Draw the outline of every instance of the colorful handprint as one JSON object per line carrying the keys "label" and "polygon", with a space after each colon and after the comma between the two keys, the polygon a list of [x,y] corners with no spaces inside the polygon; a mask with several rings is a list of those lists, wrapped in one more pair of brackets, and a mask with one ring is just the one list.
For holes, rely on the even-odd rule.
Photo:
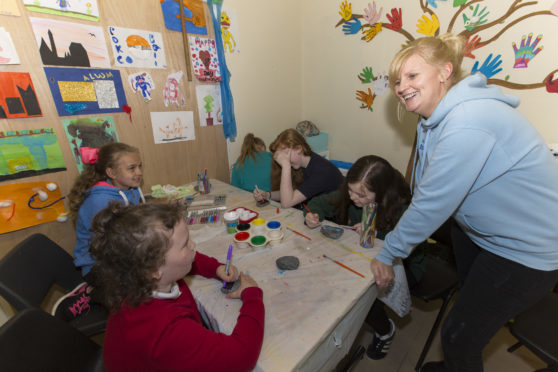
{"label": "colorful handprint", "polygon": [[391,15],[387,14],[386,15],[390,23],[388,25],[386,22],[385,27],[386,27],[394,31],[397,31],[401,29],[402,25],[402,12],[401,8],[397,9],[398,8],[392,8],[391,11]]}
{"label": "colorful handprint", "polygon": [[[469,31],[473,31],[472,30],[488,21],[486,18],[490,12],[487,11],[487,7],[485,7],[479,12],[479,4],[477,4],[473,11],[473,14],[469,17],[463,12],[464,27]],[[468,8],[473,9],[473,7],[471,6]]]}
{"label": "colorful handprint", "polygon": [[382,31],[382,24],[381,22],[375,24],[368,27],[368,29],[363,30],[363,35],[364,33],[363,39],[367,41],[368,42],[372,40],[378,33]]}
{"label": "colorful handprint", "polygon": [[458,7],[466,3],[467,0],[454,0],[453,3],[453,7]]}
{"label": "colorful handprint", "polygon": [[361,23],[357,18],[353,17],[350,21],[345,21],[342,28],[345,35],[349,35],[358,33],[361,28]]}
{"label": "colorful handprint", "polygon": [[432,14],[431,20],[426,14],[423,14],[421,18],[417,22],[417,32],[423,34],[427,36],[433,36],[439,28],[439,21],[436,15]]}
{"label": "colorful handprint", "polygon": [[360,73],[358,77],[360,81],[364,84],[365,83],[370,83],[377,78],[373,75],[373,71],[372,67],[364,67],[362,73]]}
{"label": "colorful handprint", "polygon": [[345,2],[341,2],[340,7],[339,15],[346,21],[349,21],[352,17],[352,4],[347,2],[349,1],[347,0],[343,1]]}
{"label": "colorful handprint", "polygon": [[368,88],[368,94],[364,91],[357,91],[357,100],[363,102],[360,107],[362,109],[366,108],[371,111],[373,111],[372,107],[374,100],[375,96],[377,95],[373,94],[370,88]]}
{"label": "colorful handprint", "polygon": [[535,49],[542,38],[542,35],[538,35],[534,42],[531,45],[531,42],[533,35],[531,32],[528,36],[526,41],[526,35],[522,36],[520,47],[518,49],[515,42],[512,43],[513,48],[515,55],[515,59],[514,68],[527,68],[530,61],[532,59],[543,49],[543,46],[538,47],[540,48]]}
{"label": "colorful handprint", "polygon": [[[438,0],[427,0],[427,3],[430,4],[433,8],[437,8],[437,3],[436,3]],[[441,1],[448,1],[446,0],[439,0]]]}
{"label": "colorful handprint", "polygon": [[380,8],[379,12],[376,11],[376,4],[374,0],[371,6],[370,2],[367,9],[366,7],[364,10],[365,14],[363,17],[368,23],[368,24],[372,25],[378,22],[381,17],[381,14],[384,8]]}
{"label": "colorful handprint", "polygon": [[476,61],[471,71],[472,74],[476,72],[480,72],[485,75],[487,79],[488,79],[500,72],[503,68],[497,68],[502,64],[501,55],[497,55],[492,61],[492,52],[484,61],[480,68],[478,68],[479,62],[480,61]]}
{"label": "colorful handprint", "polygon": [[382,96],[386,94],[389,89],[389,79],[387,73],[383,72],[384,73],[380,73],[377,77],[372,83],[374,90],[374,94],[377,96]]}
{"label": "colorful handprint", "polygon": [[464,52],[463,57],[468,57],[474,59],[476,58],[472,53],[474,50],[479,48],[483,45],[479,45],[481,41],[481,38],[477,35],[471,38],[471,34],[467,39],[464,48]]}

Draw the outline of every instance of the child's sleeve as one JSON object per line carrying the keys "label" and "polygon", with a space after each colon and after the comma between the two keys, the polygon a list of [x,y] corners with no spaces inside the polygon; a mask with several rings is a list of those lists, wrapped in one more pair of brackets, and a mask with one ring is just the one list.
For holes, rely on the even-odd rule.
{"label": "child's sleeve", "polygon": [[189,275],[199,275],[203,276],[207,278],[217,278],[216,272],[217,268],[223,264],[214,258],[203,254],[199,252],[197,252]]}
{"label": "child's sleeve", "polygon": [[248,371],[255,368],[263,344],[265,311],[263,301],[263,291],[257,287],[245,288],[241,295],[243,302],[235,327],[231,335],[214,332],[189,318],[182,317],[173,320],[168,326],[155,347],[156,363],[161,369],[196,371]]}

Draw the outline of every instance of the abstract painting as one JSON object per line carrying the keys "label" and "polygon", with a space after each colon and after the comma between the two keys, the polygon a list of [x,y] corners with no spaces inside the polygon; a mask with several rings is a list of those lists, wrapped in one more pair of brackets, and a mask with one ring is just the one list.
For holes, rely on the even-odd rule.
{"label": "abstract painting", "polygon": [[12,131],[4,131],[0,132],[0,182],[10,179],[14,179],[35,176],[46,173],[63,171],[67,169],[56,134],[52,128],[45,128],[43,129]]}
{"label": "abstract painting", "polygon": [[29,73],[7,72],[0,72],[0,118],[18,118],[42,116],[41,110],[39,104]]}
{"label": "abstract painting", "polygon": [[122,107],[127,104],[121,78],[120,71],[109,69],[94,69],[60,68],[44,67],[44,69],[49,85],[59,116],[77,115],[86,114],[99,114],[115,112],[122,112]]}
{"label": "abstract painting", "polygon": [[71,22],[59,21],[43,18],[29,17],[35,36],[43,64],[45,65],[64,66],[97,67],[110,67],[110,61],[102,28],[98,26],[93,26]]}

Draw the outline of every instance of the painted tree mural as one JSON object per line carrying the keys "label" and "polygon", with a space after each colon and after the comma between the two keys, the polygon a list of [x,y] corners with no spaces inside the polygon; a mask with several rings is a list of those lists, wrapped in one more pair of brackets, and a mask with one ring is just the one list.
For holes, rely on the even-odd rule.
{"label": "painted tree mural", "polygon": [[[445,6],[449,6],[449,0],[418,0],[423,14],[415,21],[417,37],[434,36],[447,32],[463,35],[466,39],[466,43],[464,57],[476,59],[475,53],[491,44],[513,27],[529,18],[552,16],[558,16],[558,0],[554,1],[548,10],[533,7],[540,1],[509,0],[509,7],[499,14],[490,11],[484,0],[453,0],[454,12],[445,31],[440,30],[440,22],[437,14],[438,6],[443,2]],[[335,27],[340,27],[345,35],[360,35],[363,41],[370,42],[382,32],[395,32],[403,36],[406,42],[416,39],[408,28],[412,21],[403,20],[403,8],[393,8],[385,14],[385,20],[382,20],[383,7],[378,9],[376,2],[367,5],[362,14],[353,13],[352,4],[345,0],[339,6],[340,19]],[[547,73],[542,81],[516,82],[507,75],[503,78],[496,75],[502,71],[502,56],[491,53],[481,62],[476,60],[470,72],[482,72],[488,79],[488,83],[514,89],[526,89],[545,88],[548,93],[558,93],[558,78],[554,80],[554,74],[558,72],[558,66]],[[536,35],[529,31],[510,46],[514,53],[513,69],[526,69],[532,60],[544,50],[542,34]],[[377,94],[374,88],[367,91],[358,90],[356,99],[361,102],[361,108],[366,108],[372,111],[372,104]],[[365,67],[357,77],[363,83],[370,83],[375,86],[385,77],[373,76],[372,67]],[[489,30],[496,33],[484,40],[483,31]]]}

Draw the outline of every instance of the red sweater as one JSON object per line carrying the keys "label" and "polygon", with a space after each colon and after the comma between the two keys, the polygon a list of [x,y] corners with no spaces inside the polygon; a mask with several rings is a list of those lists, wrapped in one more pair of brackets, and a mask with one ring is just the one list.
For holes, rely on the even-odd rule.
{"label": "red sweater", "polygon": [[[247,371],[254,368],[258,359],[263,340],[265,312],[263,302],[263,291],[256,287],[247,288],[240,294],[243,302],[235,328],[230,336],[206,329],[202,324],[198,310],[192,294],[184,280],[178,280],[181,296],[175,299],[152,299],[134,308],[125,307],[114,313],[108,319],[103,348],[104,361],[106,370],[111,372],[128,371]],[[219,261],[197,252],[190,274],[198,274],[210,278],[216,278],[216,270],[219,265]]]}

